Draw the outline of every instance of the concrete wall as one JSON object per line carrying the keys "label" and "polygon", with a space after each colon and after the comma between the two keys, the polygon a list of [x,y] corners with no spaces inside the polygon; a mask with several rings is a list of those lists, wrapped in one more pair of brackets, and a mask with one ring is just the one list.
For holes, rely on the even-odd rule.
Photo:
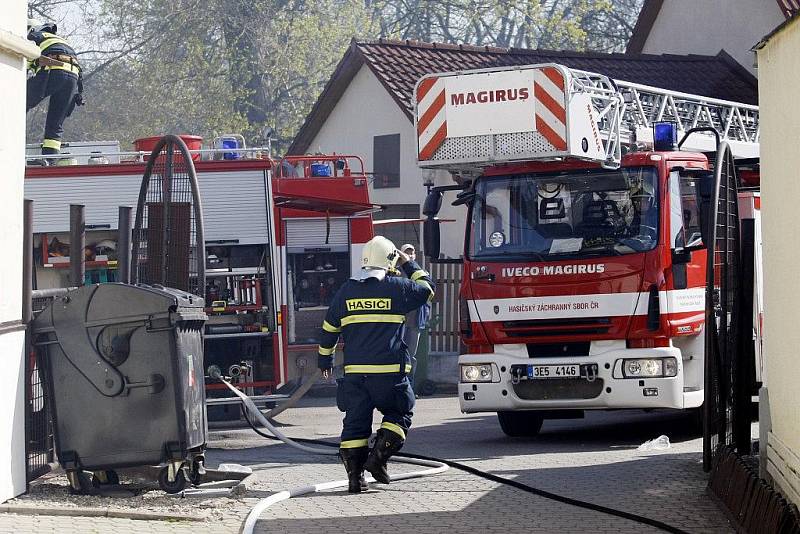
{"label": "concrete wall", "polygon": [[764,36],[785,19],[775,0],[665,0],[642,50],[646,53],[706,54],[715,56],[722,48],[752,73],[756,74],[751,48]]}
{"label": "concrete wall", "polygon": [[[362,156],[367,171],[373,171],[373,137],[379,135],[400,134],[400,188],[375,188],[370,185],[370,195],[372,202],[380,204],[423,204],[426,192],[423,183],[428,177],[437,185],[452,184],[449,173],[426,171],[418,168],[416,162],[416,139],[413,123],[408,119],[368,67],[362,66],[335,107],[325,123],[309,146],[308,152],[347,153]],[[442,253],[449,257],[459,257],[463,251],[463,240],[465,209],[451,207],[446,201],[440,216],[444,218],[457,218],[457,222],[443,224]],[[452,194],[448,194],[450,200],[456,197]]]}
{"label": "concrete wall", "polygon": [[795,21],[770,39],[758,53],[761,130],[761,159],[764,264],[764,349],[767,372],[767,392],[761,393],[769,402],[761,408],[767,410],[772,429],[765,429],[767,437],[767,470],[788,497],[800,505],[800,401],[798,381],[800,331],[797,327],[797,315],[800,304],[800,283],[797,276],[800,263],[800,239],[796,231],[798,225],[797,208],[800,190],[800,107],[797,103],[797,89],[800,84],[800,23]]}
{"label": "concrete wall", "polygon": [[0,19],[0,84],[2,88],[3,104],[0,108],[0,196],[3,200],[3,208],[0,213],[0,248],[3,252],[3,260],[0,264],[0,375],[0,503],[25,491],[24,358],[24,331],[21,322],[23,185],[24,173],[25,127],[25,54],[34,57],[39,54],[31,43],[24,39],[26,27],[26,2],[22,0],[9,0],[4,2],[3,15]]}

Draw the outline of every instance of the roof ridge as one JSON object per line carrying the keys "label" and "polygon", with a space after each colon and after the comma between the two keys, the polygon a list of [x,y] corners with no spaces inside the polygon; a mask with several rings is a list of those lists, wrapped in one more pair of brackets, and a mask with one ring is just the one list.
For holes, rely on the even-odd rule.
{"label": "roof ridge", "polygon": [[355,46],[385,46],[431,50],[439,50],[460,51],[506,55],[556,56],[639,61],[662,61],[666,60],[673,61],[677,60],[686,61],[716,61],[720,58],[716,55],[690,54],[654,54],[566,50],[558,50],[542,48],[531,49],[510,47],[510,48],[445,43],[408,40],[397,40],[382,38],[375,40],[362,40],[354,39]]}

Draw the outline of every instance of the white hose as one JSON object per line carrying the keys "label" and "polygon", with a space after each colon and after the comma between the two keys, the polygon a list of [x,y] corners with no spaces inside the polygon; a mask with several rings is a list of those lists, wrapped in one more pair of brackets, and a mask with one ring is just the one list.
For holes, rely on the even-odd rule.
{"label": "white hose", "polygon": [[[258,519],[264,511],[272,505],[290,498],[329,489],[348,486],[348,480],[339,480],[337,481],[325,482],[281,491],[259,501],[251,510],[246,518],[241,534],[252,534]],[[255,416],[262,425],[280,440],[287,444],[300,450],[314,454],[333,455],[339,454],[336,449],[332,449],[313,447],[297,443],[273,426],[257,407],[250,398],[225,380],[220,378],[227,387],[242,400],[243,404],[248,411]],[[439,462],[408,458],[395,457],[391,459],[397,462],[429,467],[429,469],[405,473],[390,475],[390,480],[396,481],[438,474],[447,470],[448,466]],[[375,482],[374,477],[367,477],[367,482]]]}

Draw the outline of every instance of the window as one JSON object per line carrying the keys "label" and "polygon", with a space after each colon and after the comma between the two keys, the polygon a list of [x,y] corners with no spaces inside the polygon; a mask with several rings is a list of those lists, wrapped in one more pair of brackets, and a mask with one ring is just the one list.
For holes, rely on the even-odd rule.
{"label": "window", "polygon": [[476,198],[471,210],[471,224],[469,228],[470,257],[490,261],[556,261],[570,258],[637,253],[653,249],[658,239],[657,175],[654,167],[633,167],[614,171],[602,170],[578,171],[567,173],[506,176],[481,178],[476,185]]}
{"label": "window", "polygon": [[[392,223],[394,224],[379,225],[375,227],[374,231],[376,235],[382,235],[391,240],[398,248],[407,242],[413,245],[418,252],[421,244],[419,223]],[[377,221],[389,219],[418,219],[420,216],[420,206],[416,204],[399,204],[395,205],[387,205],[384,209],[377,213],[373,214],[373,219]]]}
{"label": "window", "polygon": [[373,174],[374,178],[373,185],[374,188],[393,188],[400,187],[400,134],[374,136],[373,155]]}

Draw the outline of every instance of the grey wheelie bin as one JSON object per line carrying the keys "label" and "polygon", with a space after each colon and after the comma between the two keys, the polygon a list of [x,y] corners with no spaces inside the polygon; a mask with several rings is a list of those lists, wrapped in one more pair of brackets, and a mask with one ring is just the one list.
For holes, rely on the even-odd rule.
{"label": "grey wheelie bin", "polygon": [[[180,492],[188,481],[198,485],[204,472],[203,461],[207,431],[204,384],[202,331],[206,318],[203,299],[179,290],[157,286],[114,284],[97,284],[76,289],[54,300],[36,319],[33,325],[34,345],[46,376],[47,391],[52,407],[56,451],[60,464],[66,470],[73,492],[87,492],[95,485],[119,482],[114,468],[150,465],[163,466],[158,477],[161,488],[170,493]],[[94,472],[92,481],[85,471]]]}

